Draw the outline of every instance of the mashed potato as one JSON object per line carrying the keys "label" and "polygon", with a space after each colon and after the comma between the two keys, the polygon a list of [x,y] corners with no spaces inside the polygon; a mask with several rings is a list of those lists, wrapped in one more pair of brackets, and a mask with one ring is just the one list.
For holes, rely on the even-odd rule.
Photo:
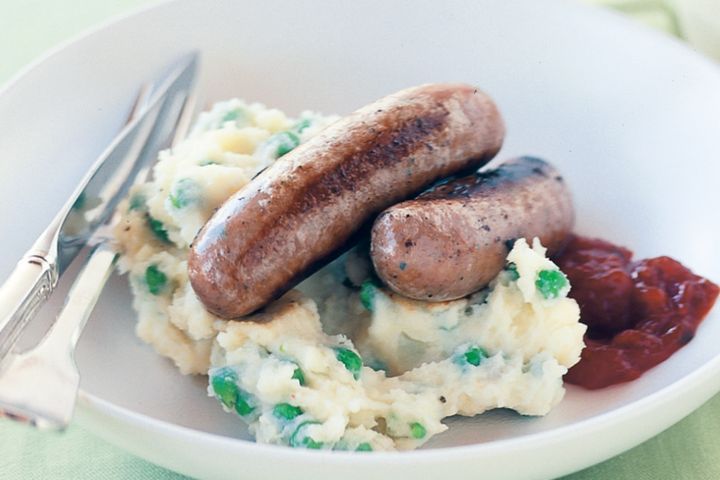
{"label": "mashed potato", "polygon": [[564,397],[562,377],[579,359],[585,327],[580,323],[577,302],[566,297],[570,286],[536,239],[531,246],[519,239],[508,256],[507,266],[484,291],[456,301],[430,303],[403,298],[375,283],[365,249],[358,247],[329,265],[277,301],[243,321],[224,321],[207,312],[194,294],[187,277],[187,251],[196,233],[219,205],[265,167],[334,120],[306,111],[297,121],[262,105],[233,100],[221,103],[202,116],[188,140],[160,156],[152,181],[133,190],[121,209],[125,212],[116,232],[121,271],[128,273],[138,317],[137,335],[174,362],[183,373],[209,374],[208,393],[246,422],[258,441],[301,448],[368,451],[416,448],[447,428],[441,420],[456,414],[472,416],[496,407],[511,408],[524,415],[544,415]]}
{"label": "mashed potato", "polygon": [[216,104],[212,110],[201,115],[189,138],[173,149],[162,152],[153,172],[152,181],[134,188],[119,208],[124,215],[115,230],[116,246],[120,253],[119,270],[127,273],[133,294],[133,306],[138,313],[137,335],[144,341],[154,346],[159,353],[173,360],[183,374],[206,373],[209,367],[210,347],[217,333],[214,323],[218,318],[205,311],[187,281],[187,251],[195,235],[219,205],[277,158],[312,136],[337,118],[304,111],[298,119],[289,119],[284,113],[257,103],[249,104],[237,99]]}

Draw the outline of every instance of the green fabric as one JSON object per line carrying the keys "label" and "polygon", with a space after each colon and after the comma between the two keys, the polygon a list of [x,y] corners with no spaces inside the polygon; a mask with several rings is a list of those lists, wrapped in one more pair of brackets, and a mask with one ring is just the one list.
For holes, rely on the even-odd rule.
{"label": "green fabric", "polygon": [[[669,429],[635,448],[605,462],[565,477],[561,480],[629,479],[634,480],[720,480],[720,395],[716,395],[699,409]],[[588,448],[592,448],[592,442],[588,441]]]}
{"label": "green fabric", "polygon": [[188,478],[142,460],[111,445],[89,433],[81,427],[73,425],[65,433],[50,433],[40,432],[30,427],[3,419],[0,423],[0,479],[44,480],[59,479],[86,480],[121,480],[138,479],[161,480],[178,480]]}
{"label": "green fabric", "polygon": [[[0,478],[29,480],[40,479],[109,480],[118,479],[178,479],[185,478],[133,456],[99,439],[78,426],[73,426],[63,434],[44,434],[6,420],[0,420]],[[720,479],[720,394],[681,422],[649,441],[611,460],[567,477],[562,480],[614,479],[655,480],[699,479]],[[146,0],[0,0],[0,83],[5,82],[22,67],[48,48],[90,26],[138,6],[152,3]],[[635,16],[651,25],[675,33],[675,21],[655,2],[647,0],[584,0],[590,3],[605,3]]]}
{"label": "green fabric", "polygon": [[[0,419],[0,479],[16,479],[31,480],[65,479],[82,480],[123,480],[128,479],[177,480],[187,478],[154,465],[121,450],[99,439],[75,424],[63,434],[50,434],[38,432],[29,427]],[[668,430],[635,448],[610,460],[572,475],[566,476],[561,480],[616,480],[620,479],[643,480],[720,480],[720,394],[698,410]],[[588,448],[592,448],[592,442],[588,442]]]}
{"label": "green fabric", "polygon": [[116,15],[127,12],[138,6],[152,4],[148,0],[0,0],[0,85],[22,67],[39,56],[49,48],[91,27]]}

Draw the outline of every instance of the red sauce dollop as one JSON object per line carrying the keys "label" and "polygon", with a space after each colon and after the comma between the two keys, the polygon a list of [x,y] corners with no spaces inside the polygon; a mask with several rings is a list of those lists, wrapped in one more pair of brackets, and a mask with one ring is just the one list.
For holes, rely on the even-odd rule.
{"label": "red sauce dollop", "polygon": [[572,236],[567,246],[554,260],[570,280],[572,287],[569,295],[578,302],[581,312],[581,321],[589,326],[585,337],[586,347],[582,353],[580,362],[570,369],[564,380],[590,389],[596,389],[638,378],[642,373],[665,360],[692,339],[699,324],[712,307],[720,291],[719,286],[704,278],[696,275],[674,259],[664,256],[632,262],[632,251],[601,240]]}

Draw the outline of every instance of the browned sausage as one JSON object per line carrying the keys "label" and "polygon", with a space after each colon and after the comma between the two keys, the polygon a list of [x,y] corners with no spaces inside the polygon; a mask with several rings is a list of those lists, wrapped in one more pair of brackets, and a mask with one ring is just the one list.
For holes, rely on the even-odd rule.
{"label": "browned sausage", "polygon": [[209,311],[226,318],[234,318],[251,313],[279,296],[336,255],[362,226],[384,208],[417,193],[440,178],[487,163],[500,149],[504,135],[504,125],[493,100],[473,87],[462,84],[432,84],[404,90],[373,103],[336,122],[305,143],[281,158],[224,203],[198,234],[190,251],[188,264],[190,281],[197,295]]}
{"label": "browned sausage", "polygon": [[574,213],[570,193],[563,179],[553,167],[540,159],[523,157],[506,162],[495,169],[484,171],[443,184],[421,194],[418,198],[392,206],[380,214],[374,223],[371,234],[371,257],[379,277],[394,291],[410,298],[434,301],[442,301],[463,297],[486,286],[503,268],[508,250],[514,239],[538,237],[551,254],[561,247],[574,222]]}

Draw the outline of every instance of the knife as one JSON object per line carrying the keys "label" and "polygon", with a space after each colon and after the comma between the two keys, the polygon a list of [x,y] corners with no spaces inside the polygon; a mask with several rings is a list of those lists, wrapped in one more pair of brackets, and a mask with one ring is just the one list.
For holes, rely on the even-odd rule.
{"label": "knife", "polygon": [[6,357],[13,347],[23,329],[54,290],[60,277],[97,229],[110,219],[118,203],[126,194],[134,179],[149,159],[157,154],[157,147],[173,132],[185,102],[194,84],[199,56],[193,52],[180,60],[158,81],[145,109],[129,122],[94,163],[68,200],[30,249],[22,258],[0,289],[0,359]]}

